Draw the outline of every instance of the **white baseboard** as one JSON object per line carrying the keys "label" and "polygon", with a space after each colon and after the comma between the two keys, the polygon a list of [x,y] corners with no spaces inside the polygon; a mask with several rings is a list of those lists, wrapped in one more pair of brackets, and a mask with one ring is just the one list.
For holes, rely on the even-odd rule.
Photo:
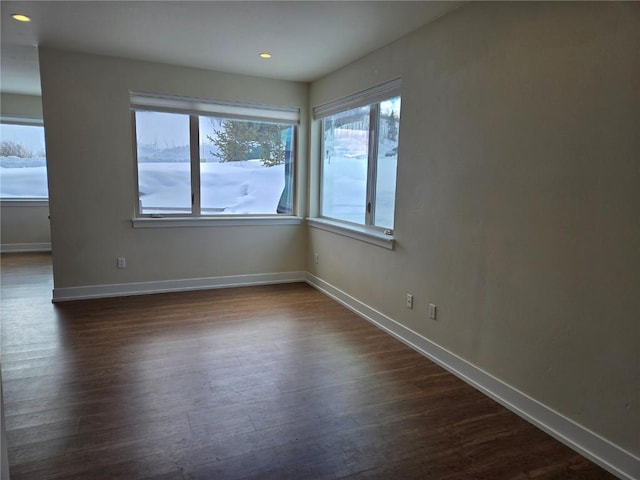
{"label": "white baseboard", "polygon": [[306,272],[295,271],[293,272],[269,273],[202,278],[144,282],[102,285],[59,288],[53,288],[53,303],[76,300],[123,296],[128,296],[196,290],[214,289],[258,285],[301,282],[305,281]]}
{"label": "white baseboard", "polygon": [[483,393],[613,474],[625,480],[640,480],[640,459],[573,421],[537,401],[431,341],[312,274],[307,273],[306,282],[396,338],[452,373]]}
{"label": "white baseboard", "polygon": [[4,244],[0,245],[0,253],[35,252],[44,252],[51,251],[51,243],[17,243],[15,244]]}

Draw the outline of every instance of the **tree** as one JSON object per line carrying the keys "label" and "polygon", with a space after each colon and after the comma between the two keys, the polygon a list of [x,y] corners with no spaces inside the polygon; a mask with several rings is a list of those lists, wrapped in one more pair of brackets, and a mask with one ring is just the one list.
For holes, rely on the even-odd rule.
{"label": "tree", "polygon": [[250,143],[248,140],[249,136],[247,122],[233,121],[225,121],[222,125],[223,129],[214,131],[215,138],[207,134],[208,140],[218,147],[220,153],[210,152],[214,155],[220,158],[222,162],[240,161],[248,159]]}
{"label": "tree", "polygon": [[24,158],[31,157],[31,153],[22,145],[18,143],[11,141],[2,141],[0,144],[0,156],[5,157],[13,156],[14,157]]}
{"label": "tree", "polygon": [[254,155],[259,156],[263,165],[268,167],[284,163],[285,159],[285,145],[282,139],[282,133],[288,126],[258,122],[227,120],[222,123],[222,130],[216,130],[213,137],[208,135],[207,139],[219,148],[218,153],[212,152],[215,156],[219,157],[221,162],[227,162],[247,160]]}
{"label": "tree", "polygon": [[398,118],[392,109],[387,119],[387,137],[392,140],[396,141],[398,134]]}

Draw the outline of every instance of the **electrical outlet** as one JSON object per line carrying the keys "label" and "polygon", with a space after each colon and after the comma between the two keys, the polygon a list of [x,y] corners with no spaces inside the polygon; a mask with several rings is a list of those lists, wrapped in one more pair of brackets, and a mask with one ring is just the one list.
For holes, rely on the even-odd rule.
{"label": "electrical outlet", "polygon": [[437,308],[437,306],[433,304],[429,304],[429,319],[434,320],[436,320]]}
{"label": "electrical outlet", "polygon": [[319,255],[320,254],[316,253],[314,255],[315,264],[318,264],[319,262]]}
{"label": "electrical outlet", "polygon": [[413,309],[413,295],[409,293],[407,293],[406,296],[406,307],[409,309]]}
{"label": "electrical outlet", "polygon": [[117,267],[118,269],[122,269],[126,268],[126,258],[124,257],[117,257]]}

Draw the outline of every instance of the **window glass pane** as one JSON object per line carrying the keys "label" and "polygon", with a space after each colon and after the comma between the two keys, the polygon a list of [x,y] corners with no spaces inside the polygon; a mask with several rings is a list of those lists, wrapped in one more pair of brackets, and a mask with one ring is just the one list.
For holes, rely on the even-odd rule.
{"label": "window glass pane", "polygon": [[294,126],[286,124],[259,122],[213,117],[200,117],[200,171],[201,211],[202,215],[221,214],[292,214],[292,196]]}
{"label": "window glass pane", "polygon": [[322,216],[363,224],[365,220],[369,140],[369,127],[370,109],[366,107],[361,107],[336,114],[323,119],[323,145],[321,210]]}
{"label": "window glass pane", "polygon": [[44,127],[39,125],[26,125],[0,124],[0,198],[48,198]]}
{"label": "window glass pane", "polygon": [[394,223],[397,159],[399,132],[400,106],[401,102],[399,96],[380,103],[380,113],[378,129],[378,150],[376,184],[375,213],[374,225],[381,227],[393,229]]}
{"label": "window glass pane", "polygon": [[136,111],[136,125],[138,168],[138,185],[140,208],[141,214],[160,214],[191,213],[191,184],[189,134],[189,116],[184,114]]}

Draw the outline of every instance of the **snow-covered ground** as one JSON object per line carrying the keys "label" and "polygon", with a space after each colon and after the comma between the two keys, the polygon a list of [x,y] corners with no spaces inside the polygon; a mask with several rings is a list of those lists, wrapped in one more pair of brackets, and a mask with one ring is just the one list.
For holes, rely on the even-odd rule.
{"label": "snow-covered ground", "polygon": [[0,198],[48,198],[48,193],[46,163],[46,157],[19,158],[15,157],[0,157]]}
{"label": "snow-covered ground", "polygon": [[[365,224],[367,170],[368,132],[343,129],[336,129],[334,138],[325,143],[325,151],[323,163],[323,176],[322,187],[323,193],[322,214],[325,216],[361,224]],[[375,225],[387,228],[393,228],[395,197],[397,154],[389,154],[398,146],[398,142],[384,138],[379,142],[378,151],[375,216]]]}
{"label": "snow-covered ground", "polygon": [[[275,214],[285,183],[284,165],[264,167],[259,159],[227,163],[209,162],[200,164],[201,174],[202,214]],[[364,224],[366,191],[367,161],[366,156],[350,154],[351,150],[338,148],[329,162],[325,160],[323,167],[323,215],[330,217]],[[189,162],[147,162],[138,164],[140,200],[143,214],[161,214],[190,212],[191,196],[191,186]],[[3,157],[0,162],[0,195],[4,198],[48,198],[45,157],[26,159]],[[393,224],[397,156],[385,156],[396,144],[385,140],[379,147],[377,186],[376,224],[391,228]]]}
{"label": "snow-covered ground", "polygon": [[[145,112],[138,120],[149,118],[150,125],[138,124],[138,173],[141,213],[151,214],[189,213],[191,209],[191,187],[189,149],[184,133],[189,117]],[[201,201],[202,214],[275,214],[285,185],[285,165],[264,167],[259,159],[220,163],[212,151],[214,146],[203,136],[200,146],[201,154],[205,161],[200,163]],[[322,185],[323,195],[322,215],[362,224],[365,220],[366,198],[368,131],[346,127],[335,128],[334,137],[325,142]],[[17,198],[34,197],[48,198],[45,156],[28,158],[0,157],[0,196]],[[393,228],[397,156],[394,151],[398,142],[382,137],[378,147],[378,165],[376,188],[376,225]],[[205,118],[201,127],[211,129],[210,136],[216,124]]]}
{"label": "snow-covered ground", "polygon": [[[200,163],[201,177],[202,214],[275,214],[279,200],[285,185],[284,165],[264,167],[259,159],[244,161],[220,163]],[[138,164],[140,200],[142,207],[141,212],[147,214],[190,212],[191,184],[189,166],[189,162],[159,163],[148,162]]]}
{"label": "snow-covered ground", "polygon": [[[0,156],[0,198],[48,198],[44,129],[41,125],[20,125],[4,123],[0,123],[0,141],[3,147],[7,144],[18,145],[26,155],[26,159],[12,156]],[[3,153],[7,155],[8,151],[3,148]]]}
{"label": "snow-covered ground", "polygon": [[[202,214],[275,214],[285,184],[284,165],[264,167],[259,159],[247,161],[222,163],[201,163],[201,178]],[[139,187],[142,213],[182,213],[190,211],[191,199],[191,182],[188,162],[148,162],[139,164]],[[45,158],[22,159],[14,157],[3,157],[0,163],[0,195],[5,198],[47,198],[48,194]],[[41,166],[24,166],[36,164]],[[8,167],[2,165],[12,164]]]}

